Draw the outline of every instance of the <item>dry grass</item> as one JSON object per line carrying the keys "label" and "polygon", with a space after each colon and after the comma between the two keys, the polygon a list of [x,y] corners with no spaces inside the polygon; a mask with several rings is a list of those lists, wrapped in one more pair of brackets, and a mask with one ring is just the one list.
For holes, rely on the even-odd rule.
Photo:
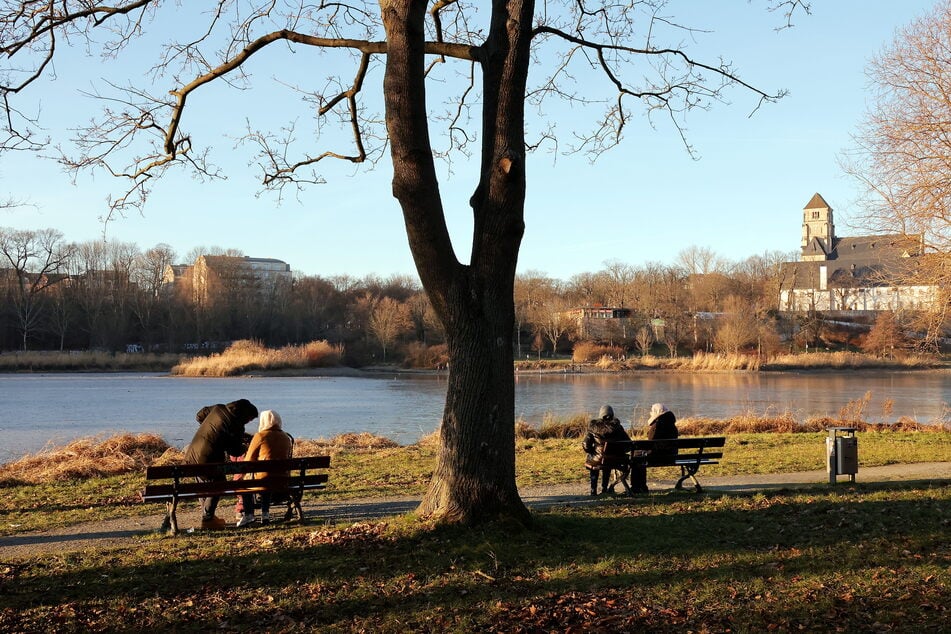
{"label": "dry grass", "polygon": [[[50,446],[34,454],[29,454],[13,462],[0,465],[0,486],[15,486],[23,484],[37,484],[75,479],[98,478],[144,471],[147,466],[182,463],[183,451],[169,445],[159,435],[148,433],[133,434],[125,433],[103,439],[95,437],[77,439],[64,446]],[[395,441],[368,433],[345,433],[326,439],[299,439],[295,442],[294,455],[300,457],[333,454],[343,451],[378,450],[400,447]]]}
{"label": "dry grass", "polygon": [[335,436],[329,439],[300,439],[295,441],[294,450],[294,455],[299,457],[332,454],[339,451],[372,450],[386,449],[400,447],[399,443],[387,438],[379,436],[366,432],[360,433],[346,433]]}
{"label": "dry grass", "polygon": [[339,365],[344,353],[343,345],[331,344],[324,340],[311,342],[306,344],[286,346],[279,349],[269,349],[259,342],[250,340],[241,340],[235,342],[223,352],[206,357],[195,357],[186,360],[172,368],[171,374],[183,376],[211,376],[215,377],[232,376],[255,370],[269,370],[295,368],[327,367]]}
{"label": "dry grass", "polygon": [[35,454],[29,454],[13,462],[0,465],[0,484],[7,486],[26,483],[39,483],[84,478],[104,477],[142,470],[147,466],[165,461],[168,454],[181,453],[173,449],[158,435],[149,433],[133,434],[126,433],[104,439],[92,438],[78,439],[62,447],[48,447]]}
{"label": "dry grass", "polygon": [[516,420],[516,437],[522,439],[579,438],[585,434],[589,420],[583,413],[568,417],[557,417],[549,411],[544,416],[541,425],[537,428],[522,419]]}

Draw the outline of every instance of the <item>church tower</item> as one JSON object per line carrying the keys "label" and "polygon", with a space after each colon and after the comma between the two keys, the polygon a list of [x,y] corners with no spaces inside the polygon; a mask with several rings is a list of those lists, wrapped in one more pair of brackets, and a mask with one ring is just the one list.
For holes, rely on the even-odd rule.
{"label": "church tower", "polygon": [[830,259],[835,247],[835,237],[833,215],[833,211],[820,194],[816,193],[804,208],[801,245],[802,249],[801,261],[820,261]]}

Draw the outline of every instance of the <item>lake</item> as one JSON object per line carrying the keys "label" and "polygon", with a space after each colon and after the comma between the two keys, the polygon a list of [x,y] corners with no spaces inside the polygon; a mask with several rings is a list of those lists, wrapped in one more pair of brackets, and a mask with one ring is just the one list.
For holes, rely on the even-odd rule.
{"label": "lake", "polygon": [[[261,409],[274,409],[282,415],[287,431],[299,438],[328,438],[343,432],[371,432],[407,445],[438,428],[446,387],[445,376],[408,374],[349,377],[293,377],[185,378],[160,374],[0,374],[0,431],[3,435],[0,463],[37,451],[51,443],[60,445],[79,437],[106,435],[122,431],[159,433],[171,444],[184,448],[196,430],[195,412],[205,405],[247,397]],[[516,384],[516,415],[537,426],[548,411],[560,416],[580,413],[595,414],[603,403],[611,404],[625,425],[645,423],[651,402],[665,402],[679,417],[702,416],[718,418],[749,412],[757,414],[790,412],[800,421],[812,416],[837,415],[843,406],[871,391],[872,397],[867,413],[867,420],[893,422],[903,415],[924,423],[951,421],[951,372],[849,372],[673,374],[667,373],[608,374],[520,374]],[[892,413],[883,413],[890,401]]]}

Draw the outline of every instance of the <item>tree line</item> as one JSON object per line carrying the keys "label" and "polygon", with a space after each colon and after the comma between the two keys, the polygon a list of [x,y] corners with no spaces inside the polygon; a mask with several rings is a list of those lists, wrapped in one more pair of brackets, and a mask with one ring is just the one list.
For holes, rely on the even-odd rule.
{"label": "tree line", "polygon": [[[403,275],[358,277],[305,275],[269,280],[249,275],[219,275],[209,292],[199,296],[188,273],[170,280],[167,274],[180,258],[169,245],[159,244],[144,250],[134,243],[115,241],[68,242],[59,231],[0,228],[0,251],[3,309],[0,313],[0,332],[3,350],[28,349],[65,350],[83,349],[124,350],[129,344],[147,351],[214,350],[223,342],[251,338],[273,346],[323,339],[346,346],[348,362],[357,365],[381,361],[403,361],[423,365],[438,365],[446,362],[443,331],[417,278]],[[516,275],[513,347],[519,358],[569,353],[577,341],[596,341],[625,352],[676,354],[693,350],[735,352],[752,347],[771,350],[793,333],[778,316],[784,262],[795,260],[795,253],[769,252],[733,263],[705,247],[683,249],[672,263],[649,263],[639,266],[608,259],[599,271],[579,273],[564,281],[535,270]],[[621,317],[586,327],[577,309],[588,307],[619,309]],[[205,253],[241,258],[239,251],[197,247],[183,257],[190,263]]]}

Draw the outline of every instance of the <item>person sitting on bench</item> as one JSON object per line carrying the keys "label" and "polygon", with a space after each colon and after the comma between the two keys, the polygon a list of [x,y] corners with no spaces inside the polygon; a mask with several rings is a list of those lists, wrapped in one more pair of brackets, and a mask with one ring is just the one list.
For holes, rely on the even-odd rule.
{"label": "person sitting on bench", "polygon": [[[281,416],[273,410],[263,410],[260,415],[259,427],[244,457],[244,461],[288,459],[292,457],[294,440],[290,435],[283,431]],[[236,528],[244,527],[254,522],[254,494],[242,494],[242,507],[243,513],[236,523]],[[272,496],[270,492],[264,491],[260,495],[262,524],[268,524],[270,520],[269,510]],[[290,474],[286,472],[256,472],[252,477],[259,479],[277,480],[281,478],[286,478]]]}
{"label": "person sitting on bench", "polygon": [[[605,466],[605,457],[602,453],[603,449],[603,443],[607,441],[629,441],[630,439],[620,422],[614,415],[613,408],[609,405],[604,405],[600,409],[598,418],[590,421],[582,446],[587,455],[585,466],[589,469],[590,481],[590,495],[597,495],[598,474],[601,473],[602,482],[601,493],[607,493],[609,488],[608,483],[612,468]],[[626,476],[627,468],[625,455],[620,453],[617,457],[618,469]]]}
{"label": "person sitting on bench", "polygon": [[[676,416],[662,403],[654,403],[651,408],[650,418],[648,422],[647,440],[661,440],[676,439],[679,435],[676,425]],[[632,466],[631,481],[632,491],[636,493],[646,493],[650,491],[647,486],[646,463],[638,464],[636,460]],[[676,455],[677,451],[676,447],[670,448],[659,447],[648,453],[658,456],[671,456]]]}
{"label": "person sitting on bench", "polygon": [[[257,408],[246,398],[224,404],[218,404],[202,408],[195,417],[200,425],[184,454],[184,464],[201,464],[226,461],[226,455],[239,456],[246,450],[243,443],[245,425],[259,416]],[[202,528],[220,528],[226,525],[224,520],[215,515],[219,499],[216,495],[202,499]],[[211,481],[225,480],[222,474]]]}

